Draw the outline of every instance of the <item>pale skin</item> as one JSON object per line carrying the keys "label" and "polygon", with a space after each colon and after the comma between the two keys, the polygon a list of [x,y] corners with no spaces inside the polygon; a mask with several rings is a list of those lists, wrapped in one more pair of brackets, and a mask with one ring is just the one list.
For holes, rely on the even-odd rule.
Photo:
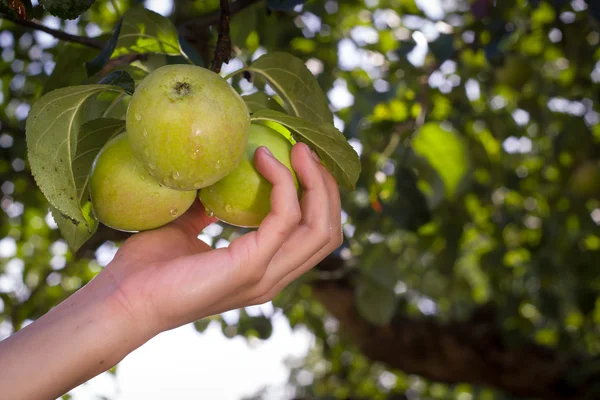
{"label": "pale skin", "polygon": [[272,210],[258,229],[234,240],[227,248],[213,249],[196,236],[215,219],[208,216],[198,201],[188,212],[167,226],[134,235],[122,245],[112,262],[88,284],[39,319],[0,343],[0,387],[3,398],[16,400],[55,399],[71,389],[114,366],[128,354],[158,334],[197,320],[229,310],[267,302],[291,282],[308,271],[342,243],[340,198],[336,182],[305,144],[296,144],[292,150],[292,164],[304,191],[299,202],[291,173],[263,147],[255,152],[255,166],[273,185],[271,200]]}

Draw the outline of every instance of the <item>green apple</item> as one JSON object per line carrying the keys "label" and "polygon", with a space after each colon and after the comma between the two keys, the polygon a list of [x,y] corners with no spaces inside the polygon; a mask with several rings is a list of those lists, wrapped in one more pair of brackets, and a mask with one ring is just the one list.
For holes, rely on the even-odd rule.
{"label": "green apple", "polygon": [[143,164],[134,155],[128,140],[128,134],[124,133],[112,139],[105,145],[96,158],[93,165],[89,183],[93,211],[97,219],[102,223],[114,229],[125,231],[139,231],[152,229],[162,226],[175,219],[187,210],[194,202],[196,195],[196,191],[181,191],[168,188],[160,184],[145,170]]}
{"label": "green apple", "polygon": [[278,160],[291,171],[297,188],[299,187],[297,178],[291,164],[291,153],[292,143],[280,133],[266,126],[258,124],[251,124],[248,145],[246,149],[245,156],[236,168],[228,175],[214,184],[201,190],[199,196],[201,201],[209,213],[228,224],[241,227],[257,227],[271,210],[270,198],[272,186],[257,170],[254,165],[254,153],[259,146],[266,146]]}
{"label": "green apple", "polygon": [[219,75],[205,68],[189,65],[166,65],[155,70],[142,81],[131,98],[126,117],[126,126],[134,153],[143,163],[149,173],[165,186],[180,190],[192,190],[211,185],[231,172],[237,165],[243,156],[247,144],[250,122],[248,108],[239,94]]}

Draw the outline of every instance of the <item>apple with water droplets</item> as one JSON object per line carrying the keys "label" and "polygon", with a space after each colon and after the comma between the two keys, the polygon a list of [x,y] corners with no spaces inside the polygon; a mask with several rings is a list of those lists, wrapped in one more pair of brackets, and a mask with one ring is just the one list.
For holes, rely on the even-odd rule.
{"label": "apple with water droplets", "polygon": [[185,191],[175,190],[164,186],[154,179],[145,169],[141,161],[135,157],[128,139],[128,134],[124,133],[110,140],[101,150],[94,162],[89,180],[90,195],[94,214],[99,221],[105,225],[114,229],[132,232],[153,229],[164,225],[174,220],[186,211],[194,203],[197,191]]}
{"label": "apple with water droplets", "polygon": [[241,96],[220,75],[199,66],[177,64],[160,67],[148,75],[137,88],[130,101],[126,117],[126,125],[131,146],[135,154],[143,163],[147,171],[165,186],[179,190],[195,190],[211,185],[231,172],[241,160],[247,145],[250,124],[249,111]]}
{"label": "apple with water droplets", "polygon": [[245,227],[258,227],[270,211],[271,207],[270,199],[272,184],[263,177],[254,166],[254,154],[257,148],[263,146],[267,147],[276,158],[291,171],[298,191],[299,189],[298,181],[291,164],[291,155],[292,143],[280,133],[267,126],[253,123],[250,128],[250,133],[247,147],[244,156],[237,167],[228,175],[214,184],[200,190],[199,198],[208,212],[220,220],[234,226]]}

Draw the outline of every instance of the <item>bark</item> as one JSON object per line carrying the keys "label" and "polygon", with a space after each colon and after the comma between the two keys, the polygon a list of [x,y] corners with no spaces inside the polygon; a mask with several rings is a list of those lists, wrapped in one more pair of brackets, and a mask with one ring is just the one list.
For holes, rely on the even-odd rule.
{"label": "bark", "polygon": [[600,393],[591,386],[595,382],[600,382],[600,371],[592,366],[594,362],[590,357],[565,353],[538,345],[522,337],[519,345],[508,346],[497,322],[493,307],[483,307],[468,320],[443,323],[431,318],[416,318],[398,315],[386,326],[374,326],[359,316],[354,303],[354,289],[348,281],[317,282],[313,287],[313,294],[340,323],[340,331],[350,339],[364,355],[374,361],[381,362],[392,368],[401,370],[409,374],[416,374],[433,381],[448,383],[468,383],[492,386],[514,396],[554,400],[600,398]]}

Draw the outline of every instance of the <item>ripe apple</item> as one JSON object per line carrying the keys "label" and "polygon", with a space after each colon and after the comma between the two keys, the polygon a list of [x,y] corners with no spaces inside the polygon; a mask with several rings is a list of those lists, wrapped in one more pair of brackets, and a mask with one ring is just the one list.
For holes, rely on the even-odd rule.
{"label": "ripe apple", "polygon": [[105,145],[96,158],[93,165],[89,183],[90,193],[94,214],[100,222],[114,229],[125,231],[137,231],[153,229],[162,226],[175,219],[183,213],[193,204],[197,191],[181,191],[168,188],[161,185],[145,170],[143,164],[134,155],[128,140],[128,134],[124,133],[114,138]]}
{"label": "ripe apple", "polygon": [[189,65],[166,65],[155,70],[142,81],[131,98],[126,117],[126,126],[134,153],[142,161],[147,171],[165,186],[180,190],[192,190],[211,185],[231,172],[237,165],[243,156],[247,144],[250,122],[248,108],[239,94],[219,75],[205,68]]}
{"label": "ripe apple", "polygon": [[214,184],[201,190],[199,196],[207,211],[222,221],[235,226],[244,227],[257,227],[271,210],[270,198],[272,186],[256,169],[254,165],[254,153],[258,147],[265,146],[271,151],[273,155],[291,171],[297,188],[299,187],[296,175],[292,167],[290,158],[292,143],[280,133],[264,125],[251,124],[249,139],[244,157],[237,167],[228,175]]}

